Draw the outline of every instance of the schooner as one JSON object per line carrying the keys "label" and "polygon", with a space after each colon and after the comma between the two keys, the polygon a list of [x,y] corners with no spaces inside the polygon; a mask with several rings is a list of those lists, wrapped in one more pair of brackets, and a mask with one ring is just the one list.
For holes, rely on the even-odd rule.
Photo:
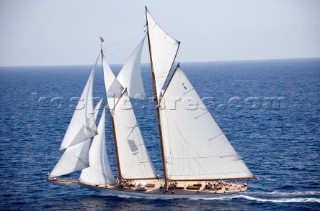
{"label": "schooner", "polygon": [[[99,191],[105,194],[116,194],[125,192],[126,194],[135,195],[155,194],[170,197],[183,197],[189,195],[208,196],[219,193],[233,193],[247,190],[247,184],[231,183],[232,180],[243,180],[255,178],[232,146],[203,103],[179,64],[175,68],[174,66],[180,43],[161,28],[146,7],[146,17],[147,37],[150,59],[155,105],[157,113],[160,147],[162,158],[163,178],[159,178],[147,151],[130,99],[137,96],[145,97],[144,87],[141,76],[141,58],[145,37],[141,41],[128,58],[117,76],[112,71],[102,50],[94,65],[61,144],[60,150],[65,150],[61,158],[48,176],[48,180],[59,182],[73,182]],[[93,108],[93,88],[94,76],[100,56],[102,61],[106,97],[106,105],[102,107],[102,100]],[[110,166],[107,155],[105,134],[105,123],[112,125],[117,166],[117,177],[115,178]],[[186,109],[181,102],[184,99],[191,99],[197,103],[197,109]],[[61,179],[58,177],[81,170],[80,178],[76,180]],[[110,112],[111,120],[105,120],[106,112]],[[99,126],[95,125],[100,112]]]}

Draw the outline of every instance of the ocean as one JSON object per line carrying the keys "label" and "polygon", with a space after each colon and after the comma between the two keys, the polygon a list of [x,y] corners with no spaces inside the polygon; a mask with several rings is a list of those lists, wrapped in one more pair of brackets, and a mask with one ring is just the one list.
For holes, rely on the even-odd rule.
{"label": "ocean", "polygon": [[[245,181],[249,187],[247,192],[225,195],[215,195],[211,198],[189,199],[149,199],[124,195],[116,196],[101,196],[96,192],[75,184],[59,184],[46,181],[46,176],[60,158],[61,154],[59,147],[76,105],[76,97],[80,96],[92,66],[13,67],[0,67],[0,210],[180,210],[299,210],[303,209],[320,210],[320,59],[292,59],[286,60],[186,63],[180,63],[200,97],[205,98],[204,102],[231,143],[257,179]],[[161,161],[155,107],[152,100],[151,75],[148,65],[143,65],[143,75],[147,97],[146,101],[134,100],[133,103],[137,118],[151,158],[158,172],[161,172]],[[112,142],[111,125],[106,123],[106,138],[109,158],[113,171],[117,170]],[[96,103],[104,94],[102,71],[100,66],[95,78],[94,93]],[[120,69],[119,65],[111,66],[116,72]],[[80,173],[74,173],[69,177],[76,178]]]}

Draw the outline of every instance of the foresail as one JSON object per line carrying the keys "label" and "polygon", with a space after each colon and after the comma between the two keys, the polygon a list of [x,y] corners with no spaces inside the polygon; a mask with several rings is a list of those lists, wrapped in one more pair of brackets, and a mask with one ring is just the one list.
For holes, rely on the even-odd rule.
{"label": "foresail", "polygon": [[49,176],[50,177],[52,178],[71,173],[75,171],[83,169],[89,166],[89,158],[88,160],[90,144],[90,139],[73,146],[69,147],[64,153],[52,171]]}
{"label": "foresail", "polygon": [[146,11],[147,21],[148,33],[150,53],[151,57],[151,61],[155,78],[156,86],[157,97],[159,98],[164,84],[166,80],[171,68],[173,64],[179,48],[180,42],[176,40],[161,29],[159,25],[155,21],[147,10]]}
{"label": "foresail", "polygon": [[114,111],[113,116],[114,123],[118,149],[120,166],[121,170],[121,175],[123,179],[153,178],[156,178],[157,176],[149,156],[136,119],[128,94],[125,91],[117,104]]}
{"label": "foresail", "polygon": [[95,71],[98,59],[97,60],[87,82],[73,115],[60,147],[60,150],[63,150],[71,146],[75,145],[88,139],[96,135],[96,125],[94,115],[92,97],[93,99],[93,83]]}
{"label": "foresail", "polygon": [[145,98],[145,93],[142,80],[141,73],[141,55],[144,43],[145,37],[144,37],[142,41],[141,41],[127,60],[121,70],[117,77],[117,78],[121,85],[125,88],[127,88],[128,94],[130,97],[137,98]]}
{"label": "foresail", "polygon": [[107,184],[115,184],[115,180],[110,167],[106,152],[105,135],[105,108],[102,113],[98,127],[98,135],[95,136],[92,142],[89,153],[89,167],[82,170],[79,180],[80,182],[94,185]]}
{"label": "foresail", "polygon": [[248,178],[253,178],[252,174],[245,164],[231,145],[205,106],[180,67],[177,68],[165,92],[160,104],[160,113],[167,173],[168,179],[175,180],[194,180]]}
{"label": "foresail", "polygon": [[[113,118],[114,128],[116,139],[115,143],[117,144],[118,162],[122,178],[128,179],[141,178],[156,178],[156,174],[148,154],[139,128],[135,116],[127,91],[125,91],[133,87],[137,77],[132,75],[139,73],[141,76],[140,70],[131,70],[125,68],[135,68],[136,65],[132,65],[124,66],[123,73],[120,74],[120,78],[130,80],[129,83],[123,82],[124,86],[129,86],[125,89],[114,75],[103,55],[104,77],[108,104]],[[134,60],[140,60],[139,55],[138,55],[142,49],[143,40],[130,58],[134,58]],[[141,83],[142,88],[143,90],[142,81]]]}

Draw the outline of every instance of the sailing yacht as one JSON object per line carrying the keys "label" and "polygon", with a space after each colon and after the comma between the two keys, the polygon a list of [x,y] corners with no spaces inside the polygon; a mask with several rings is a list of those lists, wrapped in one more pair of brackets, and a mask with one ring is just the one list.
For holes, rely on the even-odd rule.
{"label": "sailing yacht", "polygon": [[[229,182],[235,180],[255,179],[254,176],[234,149],[203,103],[179,64],[175,68],[174,66],[180,43],[161,28],[146,7],[146,25],[155,103],[157,113],[160,147],[162,158],[163,178],[159,177],[150,158],[135,115],[130,99],[137,96],[145,97],[144,87],[141,76],[141,55],[145,37],[141,41],[124,64],[119,74],[115,76],[109,65],[102,49],[91,72],[61,145],[60,150],[65,150],[61,158],[48,176],[48,180],[59,182],[73,182],[109,195],[124,193],[131,195],[158,195],[162,197],[209,196],[216,194],[241,192],[247,190],[248,186],[245,184]],[[101,109],[102,100],[93,108],[92,96],[93,88],[93,81],[99,56],[102,62],[106,95],[106,105]],[[117,162],[117,177],[111,170],[107,154],[105,135],[105,123],[112,125],[114,140],[106,140],[114,143]],[[198,109],[187,110],[181,102],[184,99],[192,99],[198,103]],[[81,170],[80,178],[76,180],[61,179],[58,177]],[[105,112],[110,112],[111,119],[106,121]],[[102,113],[97,127],[96,122],[100,109]]]}

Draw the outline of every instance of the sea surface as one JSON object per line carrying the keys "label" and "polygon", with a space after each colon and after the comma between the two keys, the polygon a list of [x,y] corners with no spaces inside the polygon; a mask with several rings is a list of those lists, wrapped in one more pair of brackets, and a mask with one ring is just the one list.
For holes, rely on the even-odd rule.
{"label": "sea surface", "polygon": [[[79,97],[93,66],[12,67],[0,67],[0,210],[217,210],[298,210],[303,209],[320,210],[320,59],[297,59],[295,60],[278,60],[227,62],[185,63],[181,64],[191,82],[234,147],[257,179],[245,181],[249,187],[247,192],[225,195],[216,195],[211,198],[189,199],[149,199],[124,195],[116,196],[101,196],[96,192],[74,184],[59,184],[46,181],[46,176],[60,158],[61,154],[59,147],[77,102],[75,97]],[[148,100],[134,100],[133,104],[141,130],[154,165],[161,175],[161,160],[154,102],[150,99],[152,95],[150,70],[147,64],[143,66],[143,77]],[[109,159],[116,176],[116,164],[110,124],[106,124],[106,137]],[[99,67],[95,79],[94,91],[95,103],[105,94],[101,67]],[[113,65],[115,72],[119,71],[120,66]],[[72,178],[79,176],[79,172],[68,176]]]}

